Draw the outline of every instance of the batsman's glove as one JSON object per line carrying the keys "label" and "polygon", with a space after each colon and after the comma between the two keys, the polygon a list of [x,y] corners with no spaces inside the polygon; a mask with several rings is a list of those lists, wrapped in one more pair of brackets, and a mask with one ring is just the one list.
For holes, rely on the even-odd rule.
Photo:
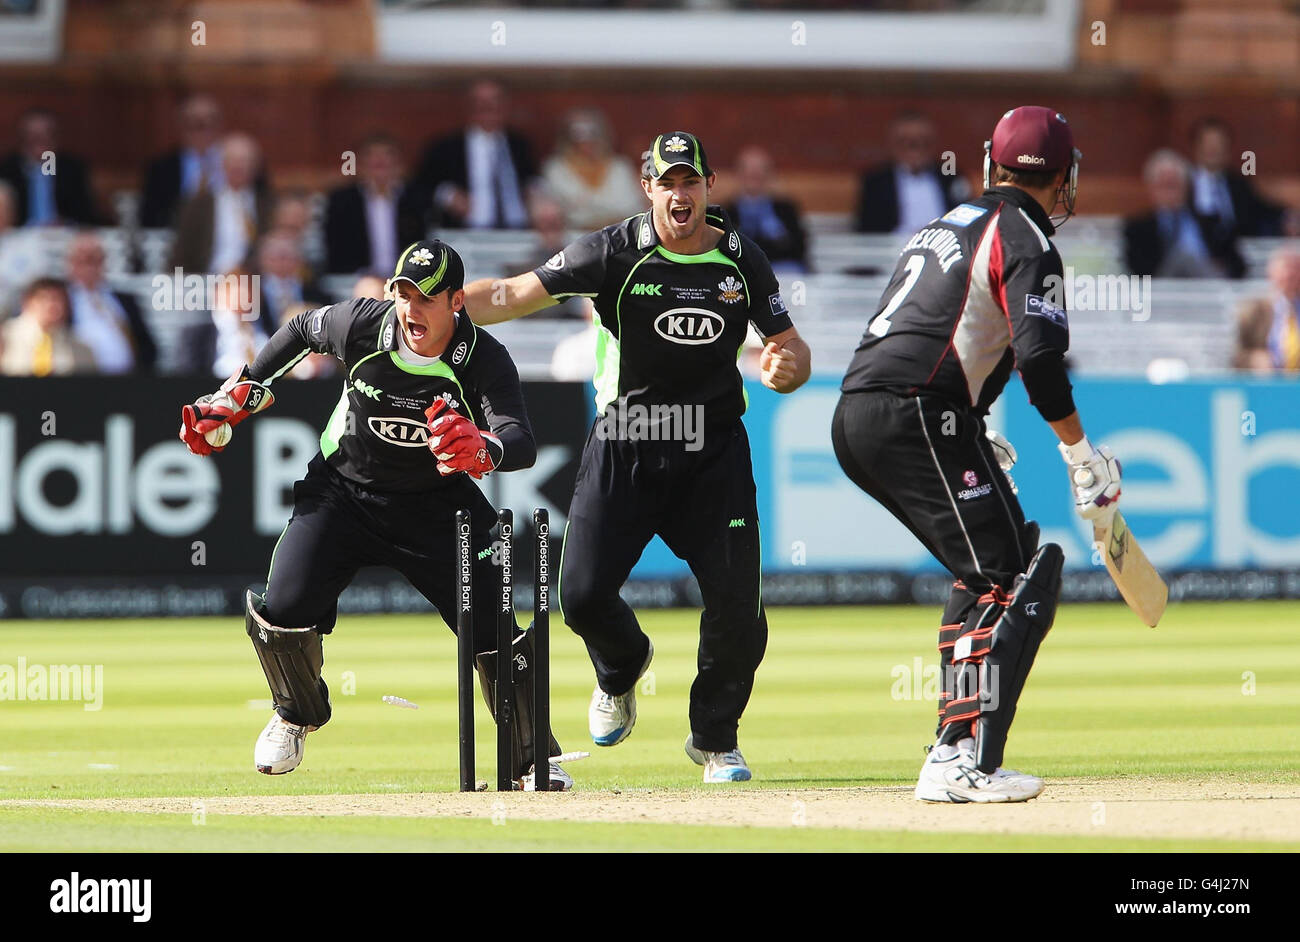
{"label": "batsman's glove", "polygon": [[502,451],[501,443],[496,437],[479,429],[474,423],[451,408],[445,399],[438,398],[426,411],[429,432],[428,447],[438,461],[437,470],[444,476],[463,471],[476,479],[481,479],[482,475],[493,470],[499,462]]}
{"label": "batsman's glove", "polygon": [[1068,446],[1061,442],[1058,447],[1063,458],[1069,467],[1071,486],[1074,497],[1076,511],[1082,518],[1096,522],[1104,519],[1114,513],[1121,493],[1121,465],[1106,445],[1095,449],[1085,436],[1078,443]]}
{"label": "batsman's glove", "polygon": [[193,404],[182,406],[182,420],[179,436],[192,454],[203,455],[223,451],[225,446],[213,446],[205,439],[205,435],[221,425],[235,426],[251,415],[268,408],[274,402],[274,396],[269,387],[249,378],[247,366],[243,366],[224,382],[216,392],[200,397]]}
{"label": "batsman's glove", "polygon": [[1018,459],[1016,450],[1007,439],[998,432],[991,429],[986,429],[986,435],[1000,468],[1004,473],[1010,488],[1014,494],[1018,494],[1018,490],[1010,471]]}

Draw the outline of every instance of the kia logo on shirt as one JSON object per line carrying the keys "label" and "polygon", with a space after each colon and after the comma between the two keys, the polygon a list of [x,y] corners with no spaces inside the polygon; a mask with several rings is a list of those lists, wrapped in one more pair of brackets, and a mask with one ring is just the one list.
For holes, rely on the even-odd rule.
{"label": "kia logo on shirt", "polygon": [[678,344],[695,345],[711,343],[721,336],[725,325],[721,315],[707,310],[695,308],[677,308],[662,313],[654,320],[654,329],[662,338]]}
{"label": "kia logo on shirt", "polygon": [[402,447],[422,447],[427,444],[428,434],[428,427],[423,421],[400,417],[369,417],[366,423],[374,434],[387,443]]}

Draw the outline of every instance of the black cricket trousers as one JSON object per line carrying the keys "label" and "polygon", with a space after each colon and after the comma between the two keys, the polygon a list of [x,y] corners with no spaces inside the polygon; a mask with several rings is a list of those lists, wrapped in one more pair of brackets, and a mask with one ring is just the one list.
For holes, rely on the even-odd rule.
{"label": "black cricket trousers", "polygon": [[[1016,576],[1025,570],[1036,548],[1036,528],[1027,526],[1023,512],[986,438],[983,418],[941,397],[928,394],[910,396],[881,390],[842,394],[832,419],[832,441],[836,457],[847,476],[900,520],[956,578],[940,624],[945,627],[963,624],[979,598],[994,587],[1009,591]],[[941,647],[941,668],[950,663],[950,652]],[[941,734],[957,736],[957,723]]]}
{"label": "black cricket trousers", "polygon": [[363,566],[383,566],[397,570],[434,605],[449,627],[455,629],[457,577],[455,511],[468,508],[472,516],[471,548],[475,558],[473,630],[476,654],[495,649],[496,607],[490,603],[500,576],[491,551],[496,515],[490,503],[464,474],[434,492],[404,493],[373,491],[340,475],[318,454],[309,464],[307,475],[294,485],[294,511],[273,552],[264,599],[264,615],[272,625],[289,628],[314,626],[324,635],[333,630],[339,596]]}
{"label": "black cricket trousers", "polygon": [[584,449],[566,528],[558,592],[565,623],[585,641],[602,691],[618,696],[631,689],[647,654],[649,640],[619,592],[649,541],[658,534],[676,556],[686,562],[697,580],[703,602],[696,676],[690,693],[689,722],[696,747],[710,752],[736,749],[738,722],[749,700],[756,670],[767,647],[767,622],[761,599],[760,535],[748,437],[739,419],[705,429],[699,451],[687,451],[683,442],[623,440],[599,434],[600,420],[593,426]]}

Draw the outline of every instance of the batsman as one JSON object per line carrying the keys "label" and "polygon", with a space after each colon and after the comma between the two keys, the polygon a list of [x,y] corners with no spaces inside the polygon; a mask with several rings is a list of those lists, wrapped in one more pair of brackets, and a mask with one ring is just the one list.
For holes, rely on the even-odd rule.
{"label": "batsman", "polygon": [[[271,689],[275,711],[255,744],[256,770],[271,775],[292,772],[302,761],[306,735],[323,727],[331,717],[329,690],[323,678],[323,637],[334,630],[339,596],[362,566],[387,566],[403,574],[437,609],[449,628],[455,631],[456,591],[455,514],[462,508],[472,513],[477,580],[490,585],[495,577],[490,524],[497,514],[474,482],[486,474],[527,468],[535,462],[536,448],[516,368],[506,349],[464,314],[464,262],[449,244],[435,240],[415,242],[402,252],[386,290],[387,300],[356,299],[298,314],[278,330],[255,358],[213,393],[183,407],[180,436],[193,454],[206,455],[223,450],[237,424],[273,405],[272,383],[310,353],[335,355],[345,365],[341,396],[320,437],[320,450],[294,488],[294,511],[272,554],[264,596],[246,592],[246,628]],[[516,631],[514,663],[518,698],[513,777],[524,791],[533,788],[535,756],[531,738],[532,638]],[[490,710],[496,710],[495,606],[478,605],[472,614],[479,681]],[[571,789],[573,780],[554,762],[549,763],[552,790]],[[560,748],[552,739],[547,757],[559,756]]]}
{"label": "batsman", "polygon": [[916,799],[938,802],[1010,802],[1034,799],[1044,787],[1042,779],[1002,768],[1004,750],[1016,707],[1041,641],[1053,623],[1061,586],[1062,550],[1057,544],[1039,545],[1037,525],[1026,521],[1008,472],[1016,457],[1010,443],[985,427],[985,416],[1016,368],[1032,403],[1060,440],[1059,449],[1068,466],[1076,511],[1087,520],[1114,515],[1120,493],[1120,466],[1106,447],[1094,448],[1084,433],[1064,363],[1069,339],[1061,259],[1049,236],[1074,212],[1080,154],[1064,116],[1048,107],[1026,106],[1007,111],[986,143],[984,194],[932,221],[909,240],[844,378],[832,426],[833,449],[846,475],[899,519],[956,578],[942,618],[938,644],[943,682],[936,744],[930,747],[915,790]]}

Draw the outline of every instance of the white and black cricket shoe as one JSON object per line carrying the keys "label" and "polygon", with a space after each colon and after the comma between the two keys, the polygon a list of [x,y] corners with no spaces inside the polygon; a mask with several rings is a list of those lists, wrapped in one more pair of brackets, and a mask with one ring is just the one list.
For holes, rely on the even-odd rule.
{"label": "white and black cricket shoe", "polygon": [[940,744],[932,747],[922,768],[914,794],[917,800],[944,803],[1002,803],[1027,801],[1037,796],[1043,788],[1042,780],[1000,769],[992,773],[983,773],[975,764],[973,751],[968,752],[951,745]]}
{"label": "white and black cricket shoe", "polygon": [[255,766],[258,772],[271,775],[285,774],[296,769],[301,762],[304,754],[304,742],[306,734],[318,727],[302,726],[286,721],[276,712],[261,733],[255,747]]}
{"label": "white and black cricket shoe", "polygon": [[[597,683],[594,689],[589,706],[589,732],[594,743],[599,746],[613,746],[621,742],[629,736],[635,724],[637,714],[636,705],[636,681],[625,694],[615,696],[604,692]],[[653,658],[654,650],[651,642],[644,664],[637,676],[637,682],[645,674]]]}
{"label": "white and black cricket shoe", "polygon": [[[549,762],[550,776],[549,791],[571,791],[575,783],[571,776],[567,773],[559,762],[553,760]],[[536,791],[535,765],[520,780],[523,791]]]}

